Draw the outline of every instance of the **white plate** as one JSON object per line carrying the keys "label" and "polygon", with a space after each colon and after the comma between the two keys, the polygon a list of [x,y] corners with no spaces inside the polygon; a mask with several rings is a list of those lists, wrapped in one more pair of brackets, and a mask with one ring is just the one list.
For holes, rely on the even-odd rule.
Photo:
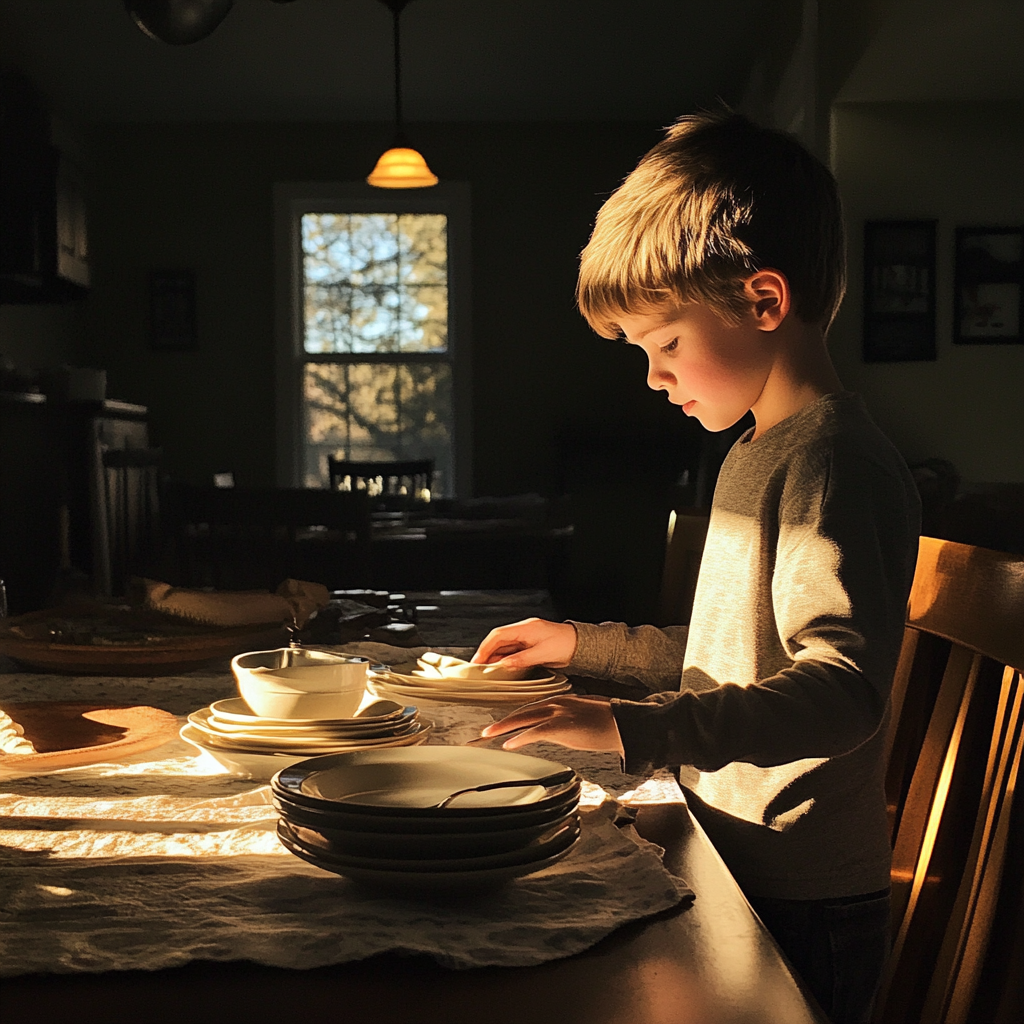
{"label": "white plate", "polygon": [[561,852],[576,841],[582,828],[577,814],[550,829],[541,837],[514,849],[495,853],[443,858],[390,858],[379,856],[359,856],[341,852],[316,831],[296,824],[285,819],[283,823],[298,844],[314,855],[340,867],[365,868],[386,871],[447,872],[485,870],[542,860]]}
{"label": "white plate", "polygon": [[277,739],[225,736],[210,732],[201,728],[189,716],[191,726],[198,731],[204,744],[211,748],[252,752],[303,753],[307,758],[335,752],[373,749],[409,745],[423,741],[432,729],[432,723],[420,721],[413,723],[407,728],[393,735],[377,738],[334,739],[322,741]]}
{"label": "white plate", "polygon": [[216,749],[208,746],[202,740],[202,734],[189,725],[184,725],[179,732],[180,738],[201,752],[207,753],[228,770],[237,775],[263,781],[269,780],[275,773],[300,761],[307,759],[309,755],[261,754]]}
{"label": "white plate", "polygon": [[465,794],[446,808],[438,810],[436,805],[454,792],[471,787],[507,781],[539,779],[556,773],[572,771],[567,766],[533,756],[479,747],[430,746],[411,750],[361,751],[318,758],[296,772],[283,771],[272,787],[301,803],[308,800],[322,809],[354,810],[365,813],[442,817],[505,812],[512,808],[528,809],[551,798],[552,788],[537,785],[503,788]]}
{"label": "white plate", "polygon": [[209,706],[212,714],[226,721],[233,721],[243,725],[259,724],[269,726],[296,727],[313,726],[318,727],[329,726],[341,723],[359,723],[365,721],[383,722],[400,716],[407,710],[403,704],[388,700],[377,700],[363,708],[353,718],[333,719],[281,719],[257,716],[241,698],[230,698],[217,701]]}
{"label": "white plate", "polygon": [[558,674],[549,669],[540,668],[532,671],[524,678],[518,680],[500,679],[491,677],[483,678],[468,678],[457,676],[426,675],[416,671],[416,663],[406,663],[389,667],[388,674],[410,684],[438,684],[450,687],[462,686],[492,689],[501,689],[507,686],[523,687],[537,684],[541,685],[552,682]]}
{"label": "white plate", "polygon": [[439,690],[470,694],[478,692],[528,692],[542,694],[559,690],[566,684],[566,677],[552,677],[552,681],[534,684],[529,682],[489,683],[472,682],[464,684],[456,680],[421,680],[390,673],[376,673],[373,678],[418,692],[428,693]]}
{"label": "white plate", "polygon": [[476,871],[436,872],[416,872],[386,871],[333,865],[308,852],[287,835],[286,829],[279,826],[278,835],[281,842],[290,852],[313,865],[366,885],[401,891],[420,891],[470,890],[497,887],[514,879],[539,872],[552,865],[570,853],[575,847],[575,843],[559,853],[540,861]]}
{"label": "white plate", "polygon": [[223,722],[207,708],[192,712],[188,717],[191,723],[205,732],[210,732],[221,737],[256,738],[271,740],[278,738],[292,740],[328,741],[338,739],[373,738],[394,734],[411,726],[419,715],[416,707],[409,707],[403,715],[383,722],[370,721],[359,724],[338,723],[325,726],[304,726],[291,729],[281,726],[264,727],[255,721],[249,727],[230,722]]}
{"label": "white plate", "polygon": [[368,682],[368,688],[378,696],[394,695],[409,699],[447,703],[488,705],[493,704],[513,704],[520,705],[570,692],[572,687],[566,682],[543,692],[515,690],[497,691],[475,691],[416,688],[394,683],[389,680],[371,678]]}
{"label": "white plate", "polygon": [[[270,752],[220,748],[209,743],[203,734],[190,725],[184,725],[179,732],[181,739],[208,754],[233,773],[252,778],[267,781],[280,770],[314,757],[323,756],[324,751],[304,752]],[[429,730],[425,730],[405,740],[392,741],[391,747],[413,746],[424,741]]]}

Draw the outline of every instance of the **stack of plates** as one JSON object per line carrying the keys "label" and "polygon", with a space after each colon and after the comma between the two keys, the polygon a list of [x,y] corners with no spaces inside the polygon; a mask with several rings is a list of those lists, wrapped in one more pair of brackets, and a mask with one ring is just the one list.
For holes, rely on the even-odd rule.
{"label": "stack of plates", "polygon": [[256,716],[241,698],[219,701],[188,716],[188,723],[180,732],[182,739],[208,753],[229,769],[266,779],[282,768],[315,755],[334,752],[410,746],[424,742],[432,726],[420,718],[416,708],[387,700],[377,700],[361,710],[351,719],[279,719]]}
{"label": "stack of plates", "polygon": [[[544,869],[568,853],[580,838],[579,777],[568,767],[538,758],[487,748],[429,746],[412,749],[342,753],[311,759],[280,771],[270,782],[275,805],[281,815],[277,833],[288,850],[310,863],[362,883],[411,890],[488,887]],[[555,776],[551,782],[463,793],[444,807],[436,806],[456,791],[501,782],[548,779]]]}
{"label": "stack of plates", "polygon": [[502,678],[500,674],[486,671],[492,666],[458,666],[480,670],[473,674],[453,674],[458,669],[447,669],[443,663],[440,668],[422,660],[418,662],[392,666],[374,666],[369,673],[368,688],[378,695],[408,699],[481,704],[496,704],[507,703],[522,704],[568,692],[571,688],[565,675],[545,668],[529,669],[517,679]]}

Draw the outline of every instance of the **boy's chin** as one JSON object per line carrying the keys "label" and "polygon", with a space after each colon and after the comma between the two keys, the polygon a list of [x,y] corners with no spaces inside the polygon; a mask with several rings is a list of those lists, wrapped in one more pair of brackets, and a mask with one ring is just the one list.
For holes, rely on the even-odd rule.
{"label": "boy's chin", "polygon": [[745,412],[735,416],[726,415],[704,414],[698,412],[693,415],[707,431],[714,433],[722,432],[732,427],[741,420],[746,413]]}

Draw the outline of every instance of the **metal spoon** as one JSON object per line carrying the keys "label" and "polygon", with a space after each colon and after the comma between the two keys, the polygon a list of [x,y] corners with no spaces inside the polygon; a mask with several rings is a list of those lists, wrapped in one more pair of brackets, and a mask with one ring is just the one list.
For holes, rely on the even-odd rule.
{"label": "metal spoon", "polygon": [[452,800],[461,795],[472,792],[482,792],[496,789],[529,786],[542,786],[547,787],[571,781],[576,777],[575,771],[570,768],[536,779],[526,779],[505,781],[464,788],[450,794],[434,806],[437,809],[447,807]]}

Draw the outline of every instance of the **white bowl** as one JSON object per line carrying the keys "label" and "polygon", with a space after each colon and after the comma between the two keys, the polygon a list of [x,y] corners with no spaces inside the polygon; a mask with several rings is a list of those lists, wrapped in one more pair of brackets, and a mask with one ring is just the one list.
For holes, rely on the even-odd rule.
{"label": "white bowl", "polygon": [[302,648],[279,648],[274,650],[239,654],[231,660],[232,670],[239,683],[244,677],[257,680],[268,689],[277,692],[291,692],[304,693],[345,691],[356,688],[365,688],[369,660],[365,658]]}
{"label": "white bowl", "polygon": [[232,667],[241,697],[257,716],[281,719],[337,719],[353,717],[365,697],[368,659],[304,649],[281,648],[275,650],[238,655],[232,661]]}
{"label": "white bowl", "polygon": [[239,679],[239,690],[247,705],[259,716],[279,719],[332,720],[352,717],[365,696],[365,688],[361,687],[343,691],[307,693],[274,691],[263,686],[259,680]]}

